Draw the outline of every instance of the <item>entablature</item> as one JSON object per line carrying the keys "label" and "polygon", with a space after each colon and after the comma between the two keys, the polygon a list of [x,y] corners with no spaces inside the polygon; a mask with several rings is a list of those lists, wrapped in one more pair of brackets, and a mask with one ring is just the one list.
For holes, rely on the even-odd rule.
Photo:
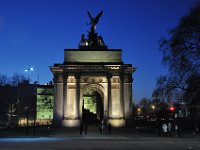
{"label": "entablature", "polygon": [[128,73],[132,73],[137,69],[134,67],[132,67],[132,65],[125,64],[121,65],[75,65],[69,64],[71,65],[59,65],[55,67],[50,67],[51,71],[53,72],[57,71],[55,72],[60,72],[64,71],[65,73],[65,71],[69,72],[74,71],[72,72],[76,71],[80,72],[81,71],[86,72],[84,71],[89,71],[89,72],[93,71],[108,72],[106,71],[115,72],[121,72]]}

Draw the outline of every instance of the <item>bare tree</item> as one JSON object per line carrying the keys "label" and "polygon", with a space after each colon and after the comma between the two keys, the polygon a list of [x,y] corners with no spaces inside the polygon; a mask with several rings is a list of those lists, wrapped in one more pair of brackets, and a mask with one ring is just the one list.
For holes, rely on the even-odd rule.
{"label": "bare tree", "polygon": [[10,83],[9,80],[9,79],[6,75],[2,74],[0,74],[0,86],[5,86],[5,85]]}
{"label": "bare tree", "polygon": [[[196,3],[193,8],[189,11],[189,13],[181,18],[178,24],[175,28],[171,29],[169,33],[169,38],[162,38],[160,44],[160,48],[163,54],[163,61],[165,65],[169,66],[170,73],[167,81],[167,85],[164,90],[172,89],[176,89],[185,101],[192,102],[190,103],[200,104],[200,99],[196,98],[200,90],[199,82],[192,82],[195,81],[199,81],[200,75],[200,3]],[[163,88],[158,89],[159,90]]]}
{"label": "bare tree", "polygon": [[170,36],[168,39],[162,39],[160,45],[161,50],[163,53],[163,62],[168,65],[171,72],[180,76],[193,73],[195,71],[199,72],[200,70],[200,18],[200,3],[197,3],[190,11],[187,15],[181,18],[178,25],[173,29],[169,32]]}
{"label": "bare tree", "polygon": [[28,79],[22,74],[16,73],[12,76],[12,84],[13,86],[17,86],[19,83],[24,83],[22,82]]}
{"label": "bare tree", "polygon": [[150,111],[150,104],[151,104],[149,99],[147,98],[142,98],[140,102],[139,103],[140,109],[141,107],[141,112],[144,116],[148,116]]}
{"label": "bare tree", "polygon": [[162,102],[168,102],[181,99],[182,93],[180,89],[179,91],[180,86],[181,85],[177,84],[176,80],[173,78],[172,78],[165,76],[159,76],[159,78],[157,80],[156,87],[153,92],[152,95],[153,99],[156,99]]}

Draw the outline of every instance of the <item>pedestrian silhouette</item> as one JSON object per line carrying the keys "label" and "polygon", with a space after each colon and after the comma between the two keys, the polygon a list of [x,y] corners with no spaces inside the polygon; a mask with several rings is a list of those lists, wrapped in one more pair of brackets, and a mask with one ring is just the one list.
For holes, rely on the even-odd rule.
{"label": "pedestrian silhouette", "polygon": [[168,124],[164,123],[163,122],[162,127],[163,136],[167,136],[167,125]]}
{"label": "pedestrian silhouette", "polygon": [[108,131],[110,135],[112,128],[110,122],[108,125]]}
{"label": "pedestrian silhouette", "polygon": [[80,125],[80,133],[82,136],[82,133],[84,126],[82,122]]}
{"label": "pedestrian silhouette", "polygon": [[168,135],[171,136],[171,130],[172,126],[170,122],[168,122],[167,129]]}
{"label": "pedestrian silhouette", "polygon": [[85,124],[85,128],[84,126],[85,132],[85,136],[87,133],[88,126],[86,122]]}

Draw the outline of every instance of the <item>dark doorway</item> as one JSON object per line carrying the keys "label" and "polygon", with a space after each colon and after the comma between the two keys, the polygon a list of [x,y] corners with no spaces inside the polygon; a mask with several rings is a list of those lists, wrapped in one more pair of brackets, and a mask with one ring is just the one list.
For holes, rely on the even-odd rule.
{"label": "dark doorway", "polygon": [[87,119],[88,124],[92,125],[97,124],[97,123],[102,121],[103,119],[103,103],[101,95],[96,91],[90,90],[88,93],[88,90],[86,94],[85,92],[83,96],[84,102],[84,110],[86,111]]}

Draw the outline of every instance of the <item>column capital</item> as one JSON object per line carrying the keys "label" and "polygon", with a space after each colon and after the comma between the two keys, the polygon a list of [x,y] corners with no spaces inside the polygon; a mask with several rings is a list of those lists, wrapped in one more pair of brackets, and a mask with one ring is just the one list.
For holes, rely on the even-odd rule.
{"label": "column capital", "polygon": [[64,72],[62,74],[64,79],[65,78],[67,77],[68,79],[68,73]]}
{"label": "column capital", "polygon": [[55,73],[54,76],[53,80],[55,84],[56,83],[63,83],[63,78],[62,73]]}
{"label": "column capital", "polygon": [[80,79],[81,74],[80,73],[76,73],[75,76],[76,79]]}
{"label": "column capital", "polygon": [[124,75],[125,74],[120,74],[119,77],[120,79],[120,83],[123,83],[125,78]]}
{"label": "column capital", "polygon": [[80,82],[80,79],[81,75],[82,74],[79,73],[75,74],[75,76],[76,82]]}
{"label": "column capital", "polygon": [[110,81],[111,77],[112,79],[112,74],[108,74],[106,75],[108,80]]}
{"label": "column capital", "polygon": [[68,77],[68,73],[64,72],[62,73],[63,81],[66,85]]}

